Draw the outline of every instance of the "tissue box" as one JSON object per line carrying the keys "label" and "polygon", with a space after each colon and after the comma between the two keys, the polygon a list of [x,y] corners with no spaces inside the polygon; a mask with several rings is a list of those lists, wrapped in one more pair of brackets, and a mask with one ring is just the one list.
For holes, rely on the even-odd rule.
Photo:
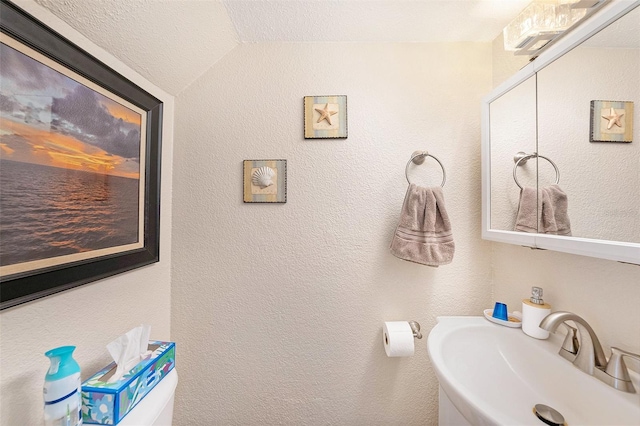
{"label": "tissue box", "polygon": [[112,383],[107,383],[108,378],[112,376],[116,368],[117,363],[113,362],[82,383],[82,411],[83,423],[90,424],[116,425],[125,417],[127,413],[169,373],[175,366],[175,342],[149,341],[149,349],[153,354],[147,359],[142,361],[122,377],[119,381]]}

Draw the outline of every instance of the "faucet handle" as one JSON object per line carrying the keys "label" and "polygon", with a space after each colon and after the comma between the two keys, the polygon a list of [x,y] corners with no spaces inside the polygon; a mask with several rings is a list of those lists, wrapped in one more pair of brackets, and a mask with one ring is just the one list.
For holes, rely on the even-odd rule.
{"label": "faucet handle", "polygon": [[572,362],[574,361],[578,352],[580,345],[577,335],[577,328],[573,327],[566,323],[563,323],[567,330],[566,336],[560,349],[559,354],[566,359]]}
{"label": "faucet handle", "polygon": [[[616,347],[612,347],[611,350],[612,353],[607,365],[605,372],[614,379],[619,386],[614,385],[617,389],[625,388],[624,390],[628,392],[635,393],[635,390],[633,386],[625,363],[623,357],[629,357],[640,361],[640,355],[626,351]],[[620,382],[627,382],[625,383],[618,383]]]}

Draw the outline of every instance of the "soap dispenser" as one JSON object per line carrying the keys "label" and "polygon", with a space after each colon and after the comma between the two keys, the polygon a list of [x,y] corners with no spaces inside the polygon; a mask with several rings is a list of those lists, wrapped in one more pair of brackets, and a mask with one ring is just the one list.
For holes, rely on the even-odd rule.
{"label": "soap dispenser", "polygon": [[532,287],[532,295],[530,299],[524,299],[522,305],[522,329],[525,334],[538,339],[547,339],[549,336],[549,332],[539,327],[540,322],[551,312],[551,305],[545,303],[542,297],[543,293],[543,289],[539,287]]}

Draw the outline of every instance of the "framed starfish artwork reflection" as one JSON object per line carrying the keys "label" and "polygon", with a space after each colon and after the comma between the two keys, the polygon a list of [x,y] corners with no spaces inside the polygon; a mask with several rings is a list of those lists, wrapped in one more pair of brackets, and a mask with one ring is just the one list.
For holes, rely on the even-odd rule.
{"label": "framed starfish artwork reflection", "polygon": [[347,97],[343,95],[334,95],[330,96],[304,96],[304,135],[305,139],[331,138],[347,138]]}
{"label": "framed starfish artwork reflection", "polygon": [[590,142],[622,142],[631,143],[633,139],[633,118],[634,114],[633,107],[633,102],[623,101],[612,101],[592,100],[591,105],[590,136]]}

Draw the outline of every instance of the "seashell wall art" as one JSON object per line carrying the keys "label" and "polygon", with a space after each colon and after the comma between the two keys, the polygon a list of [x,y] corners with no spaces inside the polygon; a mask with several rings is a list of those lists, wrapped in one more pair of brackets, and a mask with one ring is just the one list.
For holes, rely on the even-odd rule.
{"label": "seashell wall art", "polygon": [[287,160],[278,159],[272,160],[244,160],[243,165],[243,201],[246,203],[286,203],[286,172]]}
{"label": "seashell wall art", "polygon": [[264,166],[257,169],[253,170],[252,175],[252,185],[259,187],[263,189],[274,184],[273,179],[272,179],[277,173],[271,168],[267,166]]}

